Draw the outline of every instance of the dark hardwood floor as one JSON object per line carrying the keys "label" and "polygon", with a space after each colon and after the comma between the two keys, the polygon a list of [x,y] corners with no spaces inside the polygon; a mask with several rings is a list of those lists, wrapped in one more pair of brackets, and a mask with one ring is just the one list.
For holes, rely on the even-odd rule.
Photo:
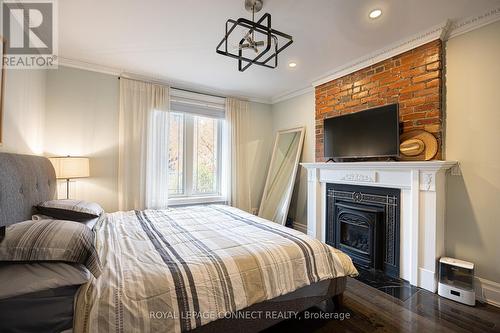
{"label": "dark hardwood floor", "polygon": [[322,312],[318,309],[311,309],[308,314],[302,313],[302,318],[283,322],[267,330],[266,333],[277,332],[313,332],[317,333],[330,332],[456,332],[500,332],[500,309],[486,304],[477,303],[475,307],[466,306],[443,298],[424,290],[420,290],[403,302],[381,291],[353,279],[349,279],[346,291],[344,295],[344,309],[340,310],[339,315],[343,315],[344,319],[317,320],[305,319],[305,316],[320,316]]}

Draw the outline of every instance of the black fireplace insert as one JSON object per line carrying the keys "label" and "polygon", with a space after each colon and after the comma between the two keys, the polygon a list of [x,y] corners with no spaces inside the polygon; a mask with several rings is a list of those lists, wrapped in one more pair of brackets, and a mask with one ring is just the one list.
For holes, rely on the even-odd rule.
{"label": "black fireplace insert", "polygon": [[400,190],[387,188],[338,184],[327,184],[326,242],[348,254],[352,259],[354,264],[361,268],[379,270],[392,277],[399,277],[399,262],[400,234],[399,230],[400,212]]}

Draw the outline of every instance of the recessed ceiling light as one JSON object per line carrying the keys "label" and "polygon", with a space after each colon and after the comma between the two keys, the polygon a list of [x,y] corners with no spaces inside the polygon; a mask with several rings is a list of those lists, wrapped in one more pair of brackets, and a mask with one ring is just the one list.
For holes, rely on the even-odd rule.
{"label": "recessed ceiling light", "polygon": [[369,14],[369,16],[372,20],[373,19],[379,18],[382,14],[382,10],[378,9],[376,9],[372,10]]}
{"label": "recessed ceiling light", "polygon": [[295,68],[297,65],[297,63],[293,62],[291,62],[287,65],[291,68]]}

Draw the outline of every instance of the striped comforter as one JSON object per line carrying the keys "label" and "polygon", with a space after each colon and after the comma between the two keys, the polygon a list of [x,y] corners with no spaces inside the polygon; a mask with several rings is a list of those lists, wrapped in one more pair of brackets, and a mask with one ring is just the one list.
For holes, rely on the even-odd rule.
{"label": "striped comforter", "polygon": [[102,275],[81,288],[78,297],[75,316],[75,332],[184,332],[195,328],[256,303],[277,297],[318,281],[357,273],[349,257],[341,252],[299,232],[265,220],[231,207],[219,205],[210,205],[161,210],[134,211],[109,214],[96,228],[97,249],[103,265]]}

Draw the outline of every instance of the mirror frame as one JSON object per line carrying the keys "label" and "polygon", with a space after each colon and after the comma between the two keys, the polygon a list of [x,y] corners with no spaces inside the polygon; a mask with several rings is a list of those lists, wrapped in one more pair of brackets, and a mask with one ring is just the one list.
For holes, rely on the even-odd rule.
{"label": "mirror frame", "polygon": [[260,215],[262,211],[263,207],[264,200],[269,190],[268,188],[270,180],[271,167],[275,159],[275,155],[277,147],[278,141],[280,135],[292,132],[300,132],[299,147],[298,151],[295,157],[295,163],[293,171],[291,178],[291,184],[284,195],[286,196],[285,206],[286,212],[283,217],[282,221],[272,221],[282,225],[286,225],[286,220],[288,216],[288,212],[295,183],[299,165],[300,159],[302,155],[304,138],[305,138],[305,126],[290,129],[282,130],[277,131],[275,138],[274,143],[271,160],[269,165],[265,184],[264,189],[259,208],[259,212],[258,216],[264,218]]}
{"label": "mirror frame", "polygon": [[3,111],[5,88],[5,76],[6,72],[4,67],[3,64],[3,58],[5,54],[5,44],[6,42],[4,38],[0,35],[0,42],[1,54],[0,61],[1,59],[0,68],[0,147],[2,146],[3,138]]}

